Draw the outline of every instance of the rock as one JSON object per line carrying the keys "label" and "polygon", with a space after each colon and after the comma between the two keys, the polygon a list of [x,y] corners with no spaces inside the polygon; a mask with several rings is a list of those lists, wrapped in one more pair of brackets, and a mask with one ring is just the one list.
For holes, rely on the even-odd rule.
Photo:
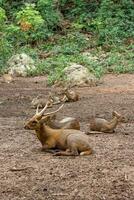
{"label": "rock", "polygon": [[98,81],[96,77],[91,73],[89,72],[87,68],[81,65],[74,63],[70,66],[65,68],[64,71],[65,74],[67,79],[67,85],[72,87],[75,86],[96,86],[96,85]]}
{"label": "rock", "polygon": [[23,77],[27,76],[28,70],[34,70],[35,68],[34,62],[33,59],[26,54],[24,53],[20,54],[17,54],[13,56],[8,60],[7,64],[8,68],[8,72],[10,75],[17,76],[23,76]]}

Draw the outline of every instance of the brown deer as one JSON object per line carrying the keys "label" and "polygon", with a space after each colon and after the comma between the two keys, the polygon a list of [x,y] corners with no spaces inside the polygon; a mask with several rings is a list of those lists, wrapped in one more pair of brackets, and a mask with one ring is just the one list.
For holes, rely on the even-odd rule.
{"label": "brown deer", "polygon": [[45,111],[47,107],[47,103],[46,105],[39,113],[37,107],[36,113],[25,125],[25,129],[34,130],[35,130],[37,136],[42,145],[42,150],[47,150],[51,149],[56,148],[64,151],[60,151],[54,154],[55,155],[59,155],[70,156],[74,155],[76,156],[80,154],[81,155],[88,155],[92,153],[92,151],[90,147],[89,139],[87,135],[79,130],[69,129],[53,129],[51,128],[47,125],[45,123],[46,118],[57,112],[62,108],[64,104],[61,106],[55,111],[47,113],[44,114]]}
{"label": "brown deer", "polygon": [[64,96],[62,100],[60,101],[65,102],[75,102],[79,100],[79,94],[76,92],[67,88],[65,88],[62,93],[63,95],[64,93]]}
{"label": "brown deer", "polygon": [[61,98],[57,96],[56,95],[56,94],[51,95],[53,94],[50,92],[48,97],[48,101],[46,101],[47,100],[40,95],[36,96],[38,97],[33,98],[33,101],[32,99],[31,104],[32,108],[37,108],[38,105],[39,108],[43,108],[46,104],[46,102],[48,102],[47,105],[48,103],[48,107],[52,107],[54,105],[62,103],[61,102]]}
{"label": "brown deer", "polygon": [[61,120],[60,121],[56,120],[56,115],[54,115],[46,117],[45,124],[51,127],[51,128],[58,129],[62,128],[65,129],[73,129],[80,130],[80,124],[78,119],[71,117],[66,117]]}
{"label": "brown deer", "polygon": [[[114,132],[114,130],[118,124],[119,122],[123,122],[124,121],[124,117],[115,111],[114,110],[112,114],[113,118],[109,121],[108,121],[102,118],[92,118],[90,122],[90,129],[91,131],[106,132],[110,133]],[[90,132],[88,133],[92,133],[94,132]]]}
{"label": "brown deer", "polygon": [[31,107],[34,108],[38,108],[36,107],[41,108],[43,108],[46,104],[47,101],[48,107],[52,107],[53,106],[53,102],[52,102],[51,98],[48,98],[48,101],[44,100],[46,99],[44,98],[39,95],[37,97],[33,98],[33,100],[31,102]]}

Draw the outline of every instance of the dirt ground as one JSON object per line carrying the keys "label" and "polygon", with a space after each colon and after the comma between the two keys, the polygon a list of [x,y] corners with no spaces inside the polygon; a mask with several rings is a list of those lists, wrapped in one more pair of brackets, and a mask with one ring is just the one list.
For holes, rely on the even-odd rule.
{"label": "dirt ground", "polygon": [[[89,135],[91,142],[91,146],[94,152],[92,155],[83,157],[55,157],[49,153],[41,152],[41,146],[35,135],[32,135],[33,131],[26,130],[23,128],[26,120],[32,116],[36,111],[30,107],[30,100],[39,94],[43,94],[47,99],[48,93],[53,89],[46,85],[46,78],[42,77],[28,78],[16,78],[14,83],[3,83],[0,77],[0,200],[87,200],[134,200],[134,75],[120,75],[116,76],[110,75],[106,75],[103,79],[103,83],[96,87],[91,88],[87,87],[81,88],[76,88],[80,95],[80,100],[75,103],[67,103],[63,109],[58,113],[58,117],[69,116],[77,117],[81,123],[81,130],[87,131],[89,120],[94,112],[96,116],[103,117],[110,120],[112,111],[116,110],[125,116],[126,122],[118,126],[115,133],[109,134],[95,134]],[[17,171],[13,171],[14,168],[23,170]],[[54,109],[58,107],[56,105]]]}

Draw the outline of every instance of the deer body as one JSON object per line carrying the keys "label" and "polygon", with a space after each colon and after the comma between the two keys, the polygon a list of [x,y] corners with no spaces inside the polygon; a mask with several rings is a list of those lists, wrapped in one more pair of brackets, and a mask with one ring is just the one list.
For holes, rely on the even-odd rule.
{"label": "deer body", "polygon": [[[36,108],[38,105],[39,108],[43,108],[46,104],[46,100],[43,98],[41,98],[38,96],[34,98],[31,103],[32,108]],[[49,99],[48,107],[52,107],[52,105],[53,105],[51,100]]]}
{"label": "deer body", "polygon": [[122,116],[118,114],[118,113],[114,111],[113,114],[113,118],[109,121],[106,120],[101,118],[93,118],[90,122],[90,130],[92,131],[107,132],[114,132],[114,130],[118,124],[122,119]]}
{"label": "deer body", "polygon": [[50,126],[51,128],[58,129],[62,129],[60,128],[67,129],[73,129],[80,130],[80,124],[78,120],[78,119],[71,117],[66,117],[60,121],[59,121],[55,119],[52,118],[54,117],[48,117],[47,121],[46,119],[46,124]]}
{"label": "deer body", "polygon": [[66,149],[65,141],[67,136],[69,135],[69,133],[65,134],[66,133],[62,134],[62,130],[58,130],[50,128],[50,127],[43,124],[40,124],[40,126],[38,130],[36,130],[36,134],[38,138],[42,145],[42,149],[44,150],[46,149],[57,148],[64,149],[64,148]]}
{"label": "deer body", "polygon": [[[69,129],[53,129],[46,125],[45,122],[45,121],[48,116],[49,115],[54,113],[58,111],[53,112],[43,115],[45,108],[46,110],[46,105],[41,112],[34,115],[26,124],[24,129],[35,130],[37,136],[42,145],[42,149],[45,150],[51,149],[53,148],[57,148],[64,151],[57,152],[55,155],[80,155],[88,155],[92,153],[90,146],[89,140],[88,136],[79,130]],[[62,107],[61,105],[60,109]]]}
{"label": "deer body", "polygon": [[73,129],[73,132],[72,129],[66,129],[68,130],[60,129],[61,130],[57,129],[53,129],[48,126],[47,126],[43,124],[41,124],[39,129],[37,131],[36,129],[36,134],[38,138],[42,145],[43,149],[45,149],[58,148],[63,150],[67,149],[67,139],[69,135],[74,134],[80,134],[84,134],[84,133],[80,131],[76,131],[76,133],[75,133]]}

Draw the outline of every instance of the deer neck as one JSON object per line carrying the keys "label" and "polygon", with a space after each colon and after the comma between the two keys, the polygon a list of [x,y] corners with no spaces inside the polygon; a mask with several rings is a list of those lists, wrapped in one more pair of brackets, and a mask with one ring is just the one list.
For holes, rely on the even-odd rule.
{"label": "deer neck", "polygon": [[47,131],[47,126],[46,126],[43,124],[41,124],[39,128],[36,130],[36,134],[38,138],[42,145],[43,145],[46,140],[48,137],[50,135],[48,129]]}
{"label": "deer neck", "polygon": [[118,120],[116,116],[115,117],[114,116],[112,120],[108,122],[109,127],[112,129],[113,129],[117,126],[118,122]]}

